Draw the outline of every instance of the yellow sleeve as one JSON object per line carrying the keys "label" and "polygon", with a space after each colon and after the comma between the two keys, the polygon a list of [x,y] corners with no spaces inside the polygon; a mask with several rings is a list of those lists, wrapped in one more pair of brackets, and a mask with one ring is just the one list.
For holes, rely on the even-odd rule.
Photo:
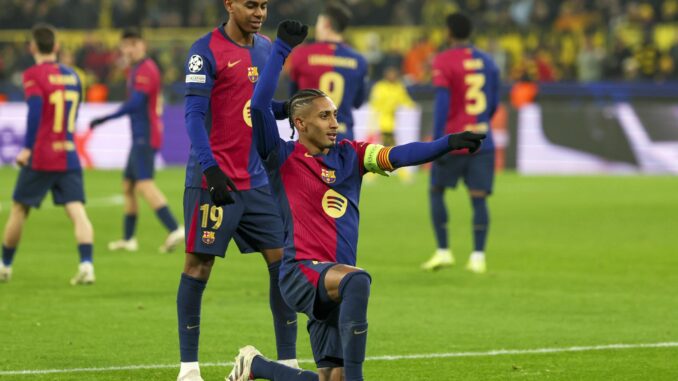
{"label": "yellow sleeve", "polygon": [[388,172],[392,171],[395,169],[392,165],[389,158],[389,153],[393,147],[384,147],[383,145],[375,144],[369,144],[365,151],[364,162],[364,166],[367,171],[379,174],[383,176],[389,176]]}

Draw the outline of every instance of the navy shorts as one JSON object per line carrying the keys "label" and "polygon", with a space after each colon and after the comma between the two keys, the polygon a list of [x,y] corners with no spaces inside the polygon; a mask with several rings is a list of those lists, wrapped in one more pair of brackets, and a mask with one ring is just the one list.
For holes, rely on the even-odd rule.
{"label": "navy shorts", "polygon": [[128,156],[128,159],[124,173],[124,179],[132,181],[146,180],[154,178],[155,156],[157,151],[148,145],[133,145]]}
{"label": "navy shorts", "polygon": [[213,205],[208,190],[200,188],[186,188],[184,195],[184,219],[186,238],[186,253],[204,254],[224,257],[230,240],[234,239],[241,253],[248,253],[259,252],[265,249],[283,248],[284,244],[284,232],[278,206],[271,195],[269,187],[267,186],[231,194],[235,200],[234,204],[218,207]]}
{"label": "navy shorts", "polygon": [[20,171],[14,191],[13,200],[19,203],[38,208],[50,189],[52,194],[53,200],[55,205],[63,205],[70,202],[85,202],[85,198],[82,174],[81,170],[71,170],[63,172],[43,171],[38,171],[24,166]]}
{"label": "navy shorts", "polygon": [[468,189],[485,191],[489,194],[492,194],[495,165],[495,155],[493,151],[479,153],[474,155],[446,155],[433,163],[431,171],[431,186],[456,188],[459,178],[463,178]]}
{"label": "navy shorts", "polygon": [[315,362],[318,368],[343,367],[343,352],[338,320],[340,311],[339,303],[332,305],[321,305],[318,296],[319,282],[323,281],[325,272],[338,263],[332,262],[322,262],[307,260],[283,263],[279,283],[281,292],[286,303],[297,312],[304,312],[309,318],[307,325]]}

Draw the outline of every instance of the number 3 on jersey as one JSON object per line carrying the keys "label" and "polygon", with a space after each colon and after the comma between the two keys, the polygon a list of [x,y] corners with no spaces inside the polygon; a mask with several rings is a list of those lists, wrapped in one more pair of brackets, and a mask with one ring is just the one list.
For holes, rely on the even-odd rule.
{"label": "number 3 on jersey", "polygon": [[339,108],[343,99],[345,88],[345,81],[344,77],[340,74],[336,72],[326,72],[320,77],[319,82],[319,89],[328,95],[333,102],[334,102],[336,107]]}
{"label": "number 3 on jersey", "polygon": [[53,130],[55,133],[59,133],[63,131],[64,119],[64,114],[67,101],[70,103],[67,125],[67,131],[71,133],[75,131],[75,120],[80,94],[78,91],[68,90],[59,90],[50,94],[49,99],[50,104],[54,106],[54,123]]}
{"label": "number 3 on jersey", "polygon": [[[464,76],[464,81],[468,88],[465,97],[468,103],[466,105],[465,109],[467,114],[473,116],[482,114],[487,108],[487,99],[483,89],[486,82],[486,78],[484,74],[480,73],[470,73]],[[484,64],[481,59],[470,59],[463,62],[464,68],[468,70],[479,70],[483,68]]]}

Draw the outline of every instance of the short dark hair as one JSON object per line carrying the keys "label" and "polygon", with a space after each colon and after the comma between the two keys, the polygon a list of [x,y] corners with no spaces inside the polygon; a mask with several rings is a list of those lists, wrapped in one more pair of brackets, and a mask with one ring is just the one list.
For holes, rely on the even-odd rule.
{"label": "short dark hair", "polygon": [[41,54],[49,54],[53,52],[55,47],[56,41],[56,28],[49,24],[41,23],[35,25],[32,29],[32,38]]}
{"label": "short dark hair", "polygon": [[291,138],[293,138],[295,129],[294,121],[294,117],[298,112],[298,111],[306,106],[312,102],[317,98],[328,97],[328,95],[322,91],[318,89],[314,89],[303,89],[298,91],[291,97],[287,103],[287,111],[289,118],[290,125],[292,128],[292,133]]}
{"label": "short dark hair", "polygon": [[140,28],[131,27],[125,29],[122,34],[122,39],[142,39],[142,34]]}
{"label": "short dark hair", "polygon": [[473,27],[472,23],[469,17],[462,13],[456,12],[458,13],[453,13],[447,16],[446,23],[453,38],[463,40],[468,39],[472,33]]}
{"label": "short dark hair", "polygon": [[344,4],[338,1],[330,1],[321,13],[323,15],[329,18],[330,23],[332,29],[336,32],[340,33],[344,31],[349,25],[352,19],[353,15],[350,9]]}

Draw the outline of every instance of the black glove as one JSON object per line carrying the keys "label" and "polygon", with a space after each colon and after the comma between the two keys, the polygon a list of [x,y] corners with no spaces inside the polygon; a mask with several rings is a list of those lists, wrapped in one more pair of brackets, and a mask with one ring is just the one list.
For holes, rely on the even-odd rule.
{"label": "black glove", "polygon": [[293,48],[303,42],[306,37],[308,33],[308,26],[303,24],[300,21],[288,19],[281,22],[278,26],[277,34],[277,38],[281,40]]}
{"label": "black glove", "polygon": [[448,135],[448,142],[449,146],[452,150],[469,149],[469,153],[474,153],[480,148],[482,140],[486,138],[486,134],[481,134],[475,133],[467,131],[460,133]]}
{"label": "black glove", "polygon": [[92,129],[93,129],[107,121],[107,119],[102,117],[103,118],[99,118],[93,119],[90,123],[89,128]]}
{"label": "black glove", "polygon": [[229,187],[232,192],[238,192],[237,188],[230,178],[220,169],[218,165],[216,165],[206,169],[203,173],[205,177],[212,202],[217,206],[221,206],[231,204],[235,202],[229,192]]}

